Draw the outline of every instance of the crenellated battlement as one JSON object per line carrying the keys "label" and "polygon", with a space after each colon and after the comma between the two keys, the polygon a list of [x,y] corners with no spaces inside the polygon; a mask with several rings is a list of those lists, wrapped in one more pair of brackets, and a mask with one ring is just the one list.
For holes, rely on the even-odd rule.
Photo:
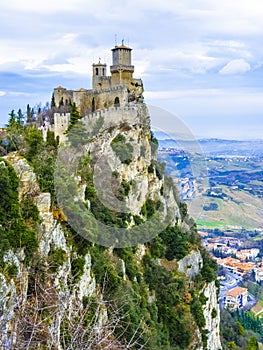
{"label": "crenellated battlement", "polygon": [[54,127],[55,137],[59,137],[60,142],[65,142],[67,138],[65,134],[66,130],[68,129],[70,118],[70,113],[54,113]]}
{"label": "crenellated battlement", "polygon": [[[91,89],[83,91],[82,92],[86,93],[88,95],[101,94],[108,93],[116,91],[127,91],[127,87],[125,86],[113,86],[112,88],[108,88],[97,90],[99,89],[95,90]],[[105,78],[110,78],[108,77],[102,77]],[[78,92],[79,92],[79,90],[75,90]]]}
{"label": "crenellated battlement", "polygon": [[[149,118],[143,109],[144,104],[134,104],[121,107],[110,107],[99,110],[88,114],[79,120],[85,125],[87,130],[90,130],[99,118],[103,117],[103,130],[114,126],[118,126],[124,123],[132,125],[139,124],[149,124]],[[55,126],[54,130],[56,136],[59,136],[60,142],[66,141],[67,137],[65,133],[67,131],[70,121],[70,113],[55,113],[54,116]]]}
{"label": "crenellated battlement", "polygon": [[[129,119],[128,114],[133,115],[133,109],[129,103],[143,102],[143,85],[142,80],[133,78],[134,67],[131,63],[131,53],[132,49],[124,45],[116,46],[112,49],[112,57],[111,76],[107,76],[106,71],[107,67],[106,63],[97,62],[92,65],[93,70],[92,89],[84,89],[68,90],[60,86],[54,89],[54,98],[55,106],[58,108],[75,104],[83,118],[84,122],[95,118],[102,114],[106,115],[105,120],[113,120],[114,117],[121,121],[122,114],[125,114],[125,118]],[[68,128],[70,117],[70,113],[55,113],[54,117],[55,127],[55,134],[60,137],[61,141],[65,139],[65,132]]]}

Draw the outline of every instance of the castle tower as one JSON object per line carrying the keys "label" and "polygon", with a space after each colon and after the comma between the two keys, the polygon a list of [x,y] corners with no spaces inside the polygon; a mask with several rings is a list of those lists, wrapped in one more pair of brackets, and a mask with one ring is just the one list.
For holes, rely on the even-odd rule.
{"label": "castle tower", "polygon": [[99,61],[96,65],[94,62],[93,67],[93,82],[92,80],[93,89],[98,90],[99,90],[106,87],[103,86],[105,80],[108,80],[106,74],[106,67],[107,67],[105,63],[104,64],[100,62],[100,58]]}
{"label": "castle tower", "polygon": [[130,89],[130,85],[133,78],[134,67],[131,63],[131,53],[132,49],[126,46],[125,46],[122,41],[122,45],[119,46],[115,46],[112,50],[112,60],[113,64],[110,68],[111,74],[111,80],[112,86],[126,86]]}

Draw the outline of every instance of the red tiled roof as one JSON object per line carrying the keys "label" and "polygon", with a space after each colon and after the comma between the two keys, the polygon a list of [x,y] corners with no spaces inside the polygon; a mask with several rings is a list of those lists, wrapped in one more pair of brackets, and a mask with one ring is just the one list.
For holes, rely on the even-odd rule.
{"label": "red tiled roof", "polygon": [[226,296],[232,296],[236,298],[238,296],[245,293],[246,291],[247,293],[247,288],[240,287],[236,287],[226,292]]}

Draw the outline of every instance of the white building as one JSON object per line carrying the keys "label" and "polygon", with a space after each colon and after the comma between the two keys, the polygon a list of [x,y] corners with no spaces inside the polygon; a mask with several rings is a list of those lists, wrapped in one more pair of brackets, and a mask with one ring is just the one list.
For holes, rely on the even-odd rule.
{"label": "white building", "polygon": [[256,282],[259,283],[263,281],[263,267],[258,267],[260,268],[254,268],[255,278]]}
{"label": "white building", "polygon": [[226,295],[224,300],[225,302],[225,307],[228,307],[234,310],[244,307],[247,303],[248,292],[247,288],[237,287],[234,288],[226,292]]}

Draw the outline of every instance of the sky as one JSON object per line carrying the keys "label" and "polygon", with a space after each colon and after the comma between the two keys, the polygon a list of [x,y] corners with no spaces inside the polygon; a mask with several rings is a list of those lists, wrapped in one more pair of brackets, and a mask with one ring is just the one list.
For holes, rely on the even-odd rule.
{"label": "sky", "polygon": [[134,76],[143,79],[145,91],[145,102],[166,110],[176,118],[160,123],[164,131],[174,131],[176,127],[176,120],[180,119],[196,138],[257,139],[262,138],[263,121],[263,4],[262,0],[241,0],[237,1],[221,0],[118,0],[66,0],[60,1],[42,0],[2,0],[0,6],[0,124],[6,124],[10,110],[25,110],[28,103],[32,106],[50,102],[53,88],[60,85],[69,89],[91,88],[92,62],[98,62],[99,57],[110,66],[111,62],[111,48],[123,41],[133,49],[132,53],[135,70]]}

